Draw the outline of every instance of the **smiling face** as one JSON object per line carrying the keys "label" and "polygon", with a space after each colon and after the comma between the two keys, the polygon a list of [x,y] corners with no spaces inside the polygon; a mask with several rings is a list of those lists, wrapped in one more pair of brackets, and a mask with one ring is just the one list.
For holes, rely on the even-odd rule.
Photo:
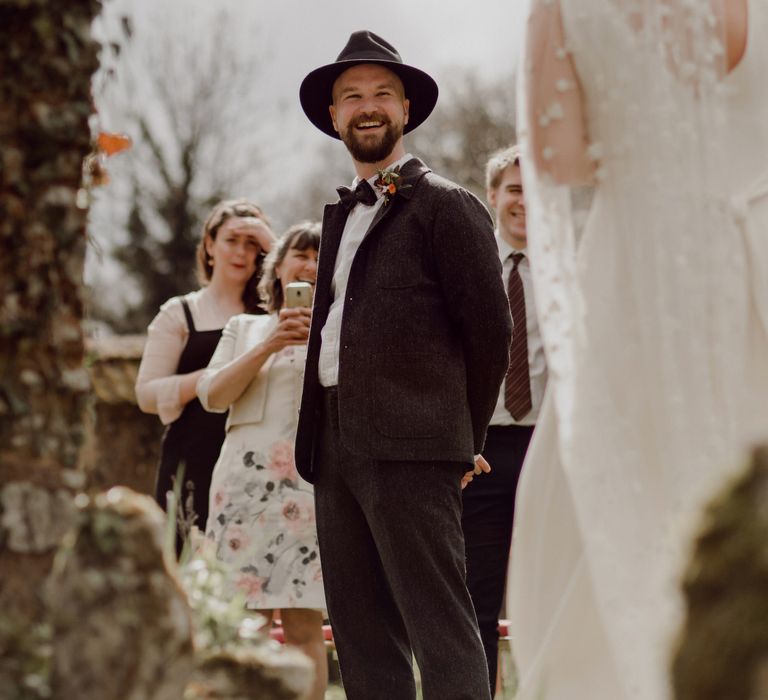
{"label": "smiling face", "polygon": [[377,64],[361,64],[345,70],[335,81],[332,93],[333,103],[329,108],[333,124],[355,161],[359,163],[376,164],[395,160],[405,153],[402,144],[403,129],[408,122],[409,101],[405,98],[402,81],[390,70]]}
{"label": "smiling face", "polygon": [[220,276],[224,281],[240,285],[244,285],[256,271],[257,257],[262,250],[256,234],[258,220],[252,217],[230,217],[218,229],[214,238],[206,237],[206,249],[212,265],[212,277]]}
{"label": "smiling face", "polygon": [[526,213],[520,166],[511,163],[505,170],[498,185],[488,189],[487,194],[488,202],[495,212],[498,229],[502,238],[513,247],[520,250],[527,246]]}
{"label": "smiling face", "polygon": [[282,261],[276,266],[275,272],[283,290],[289,283],[299,281],[308,282],[315,285],[317,274],[317,262],[318,252],[316,248],[312,247],[308,247],[303,250],[297,248],[291,247],[287,251]]}

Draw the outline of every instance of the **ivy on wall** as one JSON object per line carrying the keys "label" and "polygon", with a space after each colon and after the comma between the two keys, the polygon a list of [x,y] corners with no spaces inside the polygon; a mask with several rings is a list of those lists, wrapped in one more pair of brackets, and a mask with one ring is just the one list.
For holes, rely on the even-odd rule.
{"label": "ivy on wall", "polygon": [[83,340],[80,328],[86,213],[75,205],[83,158],[92,147],[88,123],[91,112],[90,82],[98,63],[98,46],[90,36],[90,27],[101,6],[100,0],[69,0],[65,3],[42,0],[0,0],[0,123],[0,383],[0,480],[35,477],[30,461],[39,466],[74,467],[82,435],[82,413],[89,386],[86,371],[82,368]]}

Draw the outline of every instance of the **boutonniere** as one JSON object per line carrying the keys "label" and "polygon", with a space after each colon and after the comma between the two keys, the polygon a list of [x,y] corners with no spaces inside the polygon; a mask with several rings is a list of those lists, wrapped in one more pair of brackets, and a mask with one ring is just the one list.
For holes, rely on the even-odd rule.
{"label": "boutonniere", "polygon": [[378,177],[373,184],[381,191],[384,198],[384,206],[388,205],[397,192],[406,190],[412,186],[409,184],[400,184],[401,176],[399,165],[390,170],[378,170]]}

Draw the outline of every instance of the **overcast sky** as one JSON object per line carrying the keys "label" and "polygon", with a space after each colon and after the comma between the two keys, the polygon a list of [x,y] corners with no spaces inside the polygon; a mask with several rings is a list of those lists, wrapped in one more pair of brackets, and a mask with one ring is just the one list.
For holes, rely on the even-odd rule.
{"label": "overcast sky", "polygon": [[[438,77],[452,66],[474,66],[485,72],[498,74],[511,72],[517,40],[517,28],[524,0],[481,0],[454,2],[447,0],[393,0],[377,3],[359,3],[335,0],[312,2],[305,0],[284,0],[264,11],[265,26],[274,27],[274,35],[280,37],[280,52],[284,58],[284,77],[286,82],[298,85],[305,74],[317,66],[334,60],[352,31],[368,28],[385,38],[398,49],[405,62],[411,63]],[[265,3],[253,3],[266,7]]]}
{"label": "overcast sky", "polygon": [[[196,41],[201,32],[206,32],[210,16],[223,9],[240,19],[244,32],[233,40],[243,45],[243,51],[270,51],[270,65],[278,67],[271,74],[269,92],[294,106],[298,117],[298,88],[304,76],[314,68],[334,60],[354,30],[369,29],[380,35],[396,47],[404,61],[427,71],[441,84],[454,68],[472,68],[489,77],[509,76],[510,87],[528,0],[388,0],[384,2],[351,2],[347,0],[160,0],[111,0],[105,4],[105,12],[113,14],[130,13],[136,16],[138,25],[147,19],[161,17],[168,28],[169,41]],[[295,125],[309,141],[324,139],[308,122],[297,120]]]}

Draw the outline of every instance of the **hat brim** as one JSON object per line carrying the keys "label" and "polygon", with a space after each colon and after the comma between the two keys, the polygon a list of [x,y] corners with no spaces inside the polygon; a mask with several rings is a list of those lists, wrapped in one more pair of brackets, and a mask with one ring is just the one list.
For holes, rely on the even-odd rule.
{"label": "hat brim", "polygon": [[427,119],[437,102],[439,89],[434,79],[425,72],[411,66],[393,61],[377,59],[354,59],[338,61],[318,68],[309,73],[302,82],[299,93],[301,105],[309,120],[321,131],[332,137],[340,139],[340,135],[334,128],[328,108],[332,103],[332,89],[334,83],[341,73],[356,65],[365,64],[377,64],[392,70],[403,82],[405,97],[410,101],[408,122],[404,128],[404,134],[412,131]]}

